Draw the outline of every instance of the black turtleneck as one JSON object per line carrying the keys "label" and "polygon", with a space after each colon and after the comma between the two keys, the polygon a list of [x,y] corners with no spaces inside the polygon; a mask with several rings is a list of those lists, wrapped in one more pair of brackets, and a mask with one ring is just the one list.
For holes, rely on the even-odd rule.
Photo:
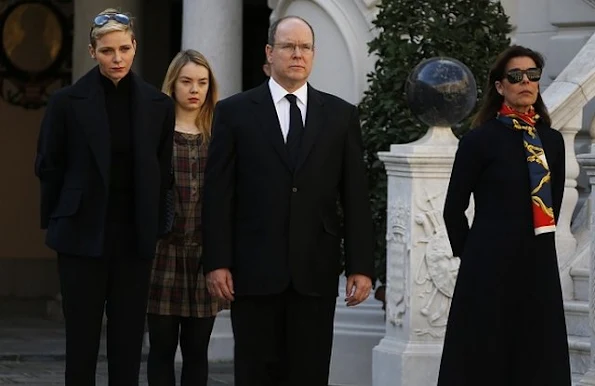
{"label": "black turtleneck", "polygon": [[131,74],[129,73],[119,81],[117,87],[111,80],[100,74],[102,87],[105,93],[105,105],[108,118],[110,133],[111,154],[107,219],[108,223],[132,224],[134,220],[134,181],[133,136],[131,115],[133,100]]}

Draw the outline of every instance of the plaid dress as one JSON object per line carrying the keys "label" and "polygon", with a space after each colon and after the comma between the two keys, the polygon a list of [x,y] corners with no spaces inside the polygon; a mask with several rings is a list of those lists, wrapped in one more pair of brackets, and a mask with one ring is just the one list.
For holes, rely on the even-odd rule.
{"label": "plaid dress", "polygon": [[158,242],[152,271],[147,312],[153,314],[200,318],[214,316],[227,305],[209,295],[200,262],[202,246],[201,217],[202,192],[207,152],[207,146],[201,146],[202,140],[200,135],[181,133],[176,131],[174,135],[174,143],[173,160],[175,180],[175,210],[176,216],[171,234]]}

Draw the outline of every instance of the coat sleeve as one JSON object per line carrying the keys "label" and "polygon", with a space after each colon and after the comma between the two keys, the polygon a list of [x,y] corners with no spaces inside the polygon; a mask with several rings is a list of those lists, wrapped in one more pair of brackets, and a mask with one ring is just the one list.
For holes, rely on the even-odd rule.
{"label": "coat sleeve", "polygon": [[236,183],[236,151],[235,138],[232,128],[228,123],[228,117],[221,102],[219,102],[215,109],[212,130],[212,135],[205,169],[202,214],[203,236],[203,253],[202,260],[203,270],[205,274],[218,269],[232,267],[234,238],[233,229]]}
{"label": "coat sleeve", "polygon": [[49,222],[50,215],[56,207],[59,199],[64,179],[67,155],[66,156],[67,137],[64,117],[65,113],[61,94],[55,94],[50,98],[42,121],[38,138],[34,169],[36,175],[40,181],[40,217],[42,229],[47,229]]}
{"label": "coat sleeve", "polygon": [[556,160],[550,171],[552,176],[552,197],[554,214],[556,223],[558,222],[560,212],[562,203],[565,183],[565,149],[564,140],[560,132],[555,129],[556,140],[557,138],[556,145],[557,153],[555,159]]}
{"label": "coat sleeve", "polygon": [[169,230],[166,225],[167,219],[167,207],[166,198],[168,191],[173,185],[172,160],[174,131],[175,127],[175,112],[173,103],[168,97],[167,110],[161,133],[158,149],[157,156],[159,164],[160,176],[160,182],[159,219],[159,236],[166,234]]}
{"label": "coat sleeve", "polygon": [[362,136],[358,112],[356,107],[352,107],[345,143],[342,173],[341,200],[344,217],[344,229],[345,271],[346,275],[357,274],[366,275],[374,280],[374,264],[373,249],[374,242],[372,220],[366,170],[364,162]]}
{"label": "coat sleeve", "polygon": [[469,224],[465,212],[469,206],[469,202],[482,169],[481,151],[478,147],[477,135],[468,135],[478,133],[469,133],[460,140],[458,149],[456,153],[445,201],[443,216],[454,257],[460,257],[463,253],[469,230]]}

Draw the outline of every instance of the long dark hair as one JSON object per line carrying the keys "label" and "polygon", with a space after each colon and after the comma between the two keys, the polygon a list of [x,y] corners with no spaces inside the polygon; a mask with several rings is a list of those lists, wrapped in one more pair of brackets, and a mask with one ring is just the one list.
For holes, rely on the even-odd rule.
{"label": "long dark hair", "polygon": [[[483,100],[480,108],[474,117],[471,127],[477,127],[495,117],[500,109],[505,98],[496,91],[495,81],[502,81],[505,75],[506,66],[511,59],[519,57],[528,57],[532,59],[538,68],[543,68],[545,62],[543,56],[539,53],[528,48],[518,45],[513,45],[498,55],[495,62],[490,69],[487,84],[485,88]],[[551,127],[551,119],[541,96],[541,92],[538,92],[537,100],[533,105],[537,114],[541,117],[541,121]]]}

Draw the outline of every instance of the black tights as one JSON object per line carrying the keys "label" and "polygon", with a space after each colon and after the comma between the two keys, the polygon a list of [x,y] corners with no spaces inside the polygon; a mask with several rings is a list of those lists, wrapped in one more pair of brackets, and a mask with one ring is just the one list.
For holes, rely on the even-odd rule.
{"label": "black tights", "polygon": [[181,386],[206,386],[208,378],[208,359],[207,355],[210,337],[214,325],[215,317],[201,318],[194,318],[148,314],[148,320],[150,347],[147,368],[148,382],[150,386],[175,386],[175,356],[179,341],[183,359],[181,379]]}

